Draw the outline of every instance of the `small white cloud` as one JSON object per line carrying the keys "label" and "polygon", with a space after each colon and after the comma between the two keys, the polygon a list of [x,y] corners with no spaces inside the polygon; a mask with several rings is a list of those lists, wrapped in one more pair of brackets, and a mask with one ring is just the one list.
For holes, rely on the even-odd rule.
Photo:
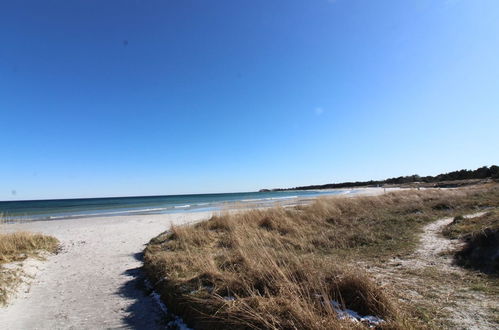
{"label": "small white cloud", "polygon": [[321,107],[317,107],[316,109],[315,107],[315,111],[314,109],[316,115],[320,116],[321,115],[324,113],[324,109]]}

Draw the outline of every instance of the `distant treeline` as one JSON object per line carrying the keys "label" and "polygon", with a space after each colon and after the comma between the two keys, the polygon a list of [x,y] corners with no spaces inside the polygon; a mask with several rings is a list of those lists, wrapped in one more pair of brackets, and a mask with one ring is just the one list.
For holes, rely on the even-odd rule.
{"label": "distant treeline", "polygon": [[[298,187],[282,189],[283,188],[275,189],[271,191],[294,190],[330,189],[335,188],[346,188],[364,186],[374,186],[386,184],[406,184],[418,182],[427,183],[437,183],[447,181],[479,179],[485,179],[489,178],[494,179],[499,179],[499,166],[493,165],[489,167],[484,166],[474,170],[460,170],[434,176],[426,176],[422,177],[418,175],[403,176],[376,181],[372,180],[370,181],[335,183],[319,185],[302,186]],[[264,189],[261,191],[269,191]]]}

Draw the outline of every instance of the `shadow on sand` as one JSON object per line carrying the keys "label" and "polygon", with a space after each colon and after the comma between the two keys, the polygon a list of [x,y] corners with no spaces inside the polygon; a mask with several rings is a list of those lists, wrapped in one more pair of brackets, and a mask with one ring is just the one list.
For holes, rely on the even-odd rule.
{"label": "shadow on sand", "polygon": [[[131,278],[124,285],[120,287],[118,294],[134,301],[126,310],[127,314],[124,320],[125,324],[132,329],[168,329],[166,316],[158,304],[151,295],[151,291],[146,285],[145,276],[142,267],[127,269],[123,274]],[[137,260],[142,261],[143,257],[143,253],[137,253],[132,256]]]}

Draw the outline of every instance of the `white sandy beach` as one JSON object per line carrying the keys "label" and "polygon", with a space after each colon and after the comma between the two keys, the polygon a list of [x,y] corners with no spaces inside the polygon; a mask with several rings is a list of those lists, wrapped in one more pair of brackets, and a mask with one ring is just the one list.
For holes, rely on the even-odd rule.
{"label": "white sandy beach", "polygon": [[[61,251],[56,255],[48,257],[46,261],[29,261],[30,268],[35,270],[31,286],[23,286],[21,291],[10,302],[8,306],[0,309],[0,329],[98,329],[121,328],[153,329],[163,327],[162,322],[163,313],[144,287],[144,279],[140,268],[142,264],[140,257],[146,243],[152,238],[169,228],[171,224],[184,224],[208,218],[212,212],[186,213],[85,218],[66,220],[44,221],[3,225],[3,230],[12,231],[18,230],[44,233],[57,237],[61,243]],[[384,188],[371,188],[367,189],[356,189],[356,193],[349,196],[382,194]]]}
{"label": "white sandy beach", "polygon": [[0,308],[0,329],[73,329],[145,328],[150,329],[158,328],[162,313],[143,287],[142,275],[139,269],[142,265],[140,254],[147,242],[173,224],[183,224],[209,217],[210,213],[184,213],[180,214],[135,216],[122,216],[36,222],[8,225],[8,230],[18,230],[39,232],[55,236],[61,241],[62,251],[43,262],[29,262],[39,268],[28,292],[21,292],[4,308]]}

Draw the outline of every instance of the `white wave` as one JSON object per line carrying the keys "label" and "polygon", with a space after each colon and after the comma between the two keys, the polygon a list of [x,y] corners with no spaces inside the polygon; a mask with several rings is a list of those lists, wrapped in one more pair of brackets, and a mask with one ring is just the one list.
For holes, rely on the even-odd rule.
{"label": "white wave", "polygon": [[298,198],[298,196],[286,196],[284,197],[279,197],[267,198],[270,200],[274,200],[287,199],[291,199]]}
{"label": "white wave", "polygon": [[173,207],[177,209],[178,208],[188,208],[192,206],[189,204],[185,204],[187,205],[178,205]]}
{"label": "white wave", "polygon": [[242,202],[251,202],[265,200],[264,198],[259,198],[257,199],[247,199],[239,200]]}
{"label": "white wave", "polygon": [[53,220],[59,219],[76,218],[84,217],[101,216],[111,215],[124,214],[136,213],[147,212],[164,211],[169,209],[171,208],[149,208],[147,209],[137,209],[129,210],[115,211],[109,212],[87,213],[83,213],[66,215],[54,216],[49,216],[48,219]]}
{"label": "white wave", "polygon": [[247,199],[239,200],[242,202],[249,202],[264,201],[281,200],[298,198],[298,196],[284,196],[282,197],[273,197],[263,198]]}

